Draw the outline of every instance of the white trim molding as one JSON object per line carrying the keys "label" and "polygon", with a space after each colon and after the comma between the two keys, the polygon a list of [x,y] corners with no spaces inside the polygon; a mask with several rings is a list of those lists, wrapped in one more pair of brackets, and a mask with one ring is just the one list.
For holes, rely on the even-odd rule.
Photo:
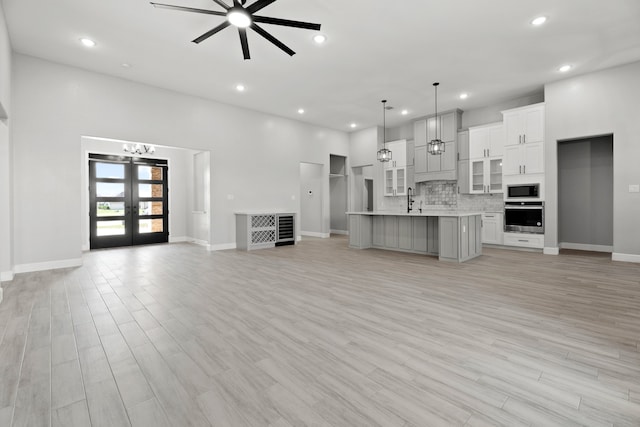
{"label": "white trim molding", "polygon": [[190,243],[205,247],[208,249],[210,246],[208,242],[209,241],[199,239],[191,238],[189,238],[188,241]]}
{"label": "white trim molding", "polygon": [[557,247],[544,247],[543,250],[543,254],[548,255],[559,255],[559,248]]}
{"label": "white trim molding", "polygon": [[350,233],[346,230],[337,230],[331,229],[330,232],[330,234],[347,235]]}
{"label": "white trim molding", "polygon": [[0,303],[2,302],[3,298],[3,289],[4,288],[0,287]]}
{"label": "white trim molding", "polygon": [[188,242],[192,240],[192,239],[186,236],[174,237],[173,238],[170,234],[168,242],[171,243],[177,243]]}
{"label": "white trim molding", "polygon": [[640,255],[633,254],[613,253],[612,254],[612,261],[618,261],[627,262],[640,263]]}
{"label": "white trim molding", "polygon": [[327,233],[312,232],[306,231],[302,231],[300,232],[301,236],[315,237],[322,238],[329,238],[331,234]]}
{"label": "white trim molding", "polygon": [[602,252],[613,253],[613,246],[603,245],[584,244],[578,243],[561,242],[558,246],[562,249],[567,249],[589,251],[598,252]]}
{"label": "white trim molding", "polygon": [[5,272],[0,272],[0,282],[11,281],[13,280],[14,276],[14,272],[12,271],[3,271]]}
{"label": "white trim molding", "polygon": [[233,243],[218,244],[212,245],[208,245],[207,249],[209,250],[207,251],[215,251],[232,249],[236,249],[236,244],[235,242]]}
{"label": "white trim molding", "polygon": [[66,268],[70,268],[82,266],[83,263],[82,258],[74,258],[76,259],[71,259],[52,261],[38,263],[20,264],[14,266],[14,274],[22,273],[50,270]]}

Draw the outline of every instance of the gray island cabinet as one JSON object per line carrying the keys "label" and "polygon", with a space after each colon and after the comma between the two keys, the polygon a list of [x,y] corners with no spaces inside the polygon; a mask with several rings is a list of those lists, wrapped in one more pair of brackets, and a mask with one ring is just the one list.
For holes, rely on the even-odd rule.
{"label": "gray island cabinet", "polygon": [[347,212],[349,219],[349,247],[358,249],[375,248],[438,256],[440,260],[462,262],[476,257],[482,254],[481,224],[481,212],[436,211],[417,213],[367,212]]}

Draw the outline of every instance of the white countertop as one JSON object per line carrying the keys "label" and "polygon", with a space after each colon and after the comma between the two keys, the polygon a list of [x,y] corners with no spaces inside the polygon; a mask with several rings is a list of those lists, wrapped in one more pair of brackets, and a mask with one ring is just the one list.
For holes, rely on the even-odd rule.
{"label": "white countertop", "polygon": [[430,217],[459,217],[481,215],[483,212],[477,211],[442,210],[423,210],[421,214],[418,210],[409,213],[405,212],[383,211],[373,211],[351,212],[346,212],[347,215],[352,215],[393,216]]}
{"label": "white countertop", "polygon": [[295,212],[288,210],[267,209],[263,209],[261,210],[252,210],[240,211],[234,212],[234,214],[239,215],[261,215],[282,214],[297,214],[297,212]]}

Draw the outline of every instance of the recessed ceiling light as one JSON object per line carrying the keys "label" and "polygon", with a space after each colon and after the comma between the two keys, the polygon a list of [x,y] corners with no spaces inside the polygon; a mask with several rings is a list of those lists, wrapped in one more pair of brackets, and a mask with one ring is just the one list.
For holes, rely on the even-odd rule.
{"label": "recessed ceiling light", "polygon": [[351,123],[350,126],[352,128],[356,128],[357,126],[357,124],[355,123]]}
{"label": "recessed ceiling light", "polygon": [[567,72],[572,69],[572,66],[567,64],[562,66],[557,70],[563,73]]}
{"label": "recessed ceiling light", "polygon": [[131,64],[127,63],[123,63],[120,65],[124,68],[131,68]]}
{"label": "recessed ceiling light", "polygon": [[408,110],[404,109],[401,111],[401,115],[406,115],[408,114]]}
{"label": "recessed ceiling light", "polygon": [[86,47],[94,47],[96,46],[96,42],[88,38],[80,38],[80,42]]}
{"label": "recessed ceiling light", "polygon": [[237,84],[236,86],[236,90],[240,92],[246,91],[244,90],[246,89],[245,86],[243,84]]}
{"label": "recessed ceiling light", "polygon": [[323,44],[327,39],[327,37],[325,35],[321,34],[315,34],[313,38],[314,42],[318,44]]}
{"label": "recessed ceiling light", "polygon": [[468,98],[468,94],[466,93],[462,93],[458,96],[460,97],[458,98],[463,100]]}
{"label": "recessed ceiling light", "polygon": [[297,112],[299,113],[297,114],[304,114],[305,112],[306,111],[302,108],[299,108]]}
{"label": "recessed ceiling light", "polygon": [[535,26],[539,26],[545,23],[547,19],[545,16],[540,16],[538,17],[537,17],[531,21],[531,24]]}

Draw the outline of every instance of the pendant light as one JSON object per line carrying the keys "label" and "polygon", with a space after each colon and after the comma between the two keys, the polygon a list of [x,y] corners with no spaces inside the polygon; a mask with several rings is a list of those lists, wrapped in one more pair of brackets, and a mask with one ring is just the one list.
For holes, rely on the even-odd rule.
{"label": "pendant light", "polygon": [[435,128],[436,126],[435,133],[435,139],[431,140],[428,144],[428,153],[432,155],[441,155],[445,150],[445,145],[443,141],[438,137],[438,126],[437,103],[437,88],[440,83],[436,82],[433,85],[435,89]]}
{"label": "pendant light", "polygon": [[387,100],[382,100],[383,110],[383,148],[377,151],[377,157],[378,161],[383,162],[389,162],[392,158],[392,151],[386,148],[386,104]]}

